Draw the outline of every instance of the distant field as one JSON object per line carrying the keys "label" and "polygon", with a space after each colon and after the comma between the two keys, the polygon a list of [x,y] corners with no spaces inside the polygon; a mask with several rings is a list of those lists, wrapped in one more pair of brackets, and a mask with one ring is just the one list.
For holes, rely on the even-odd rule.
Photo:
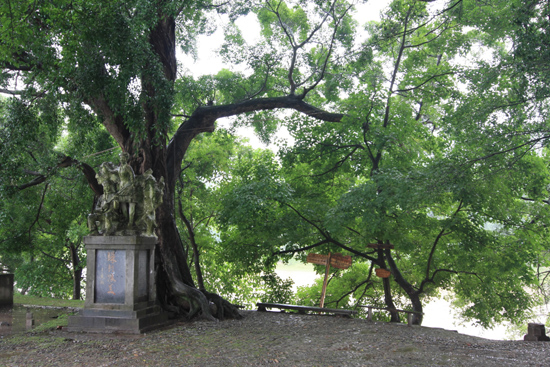
{"label": "distant field", "polygon": [[278,263],[276,270],[276,272],[282,279],[290,278],[293,280],[296,286],[301,286],[308,285],[312,284],[319,275],[315,273],[314,268],[312,264],[304,264],[296,260],[291,260],[288,264]]}
{"label": "distant field", "polygon": [[314,272],[314,268],[312,264],[305,264],[293,259],[287,264],[280,262],[277,265],[277,270],[282,269],[280,270],[291,271],[301,271]]}

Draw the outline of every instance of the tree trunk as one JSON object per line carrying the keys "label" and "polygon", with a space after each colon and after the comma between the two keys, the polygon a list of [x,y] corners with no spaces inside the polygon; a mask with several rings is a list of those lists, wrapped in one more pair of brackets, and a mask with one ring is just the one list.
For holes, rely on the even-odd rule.
{"label": "tree trunk", "polygon": [[193,219],[191,217],[191,221],[185,216],[182,206],[181,201],[178,201],[178,211],[180,218],[184,223],[187,229],[189,236],[189,241],[191,245],[193,252],[193,260],[197,281],[198,289],[205,292],[205,289],[203,277],[199,259],[200,255],[199,253],[198,246],[195,239],[195,233],[193,225],[191,222]]}
{"label": "tree trunk", "polygon": [[[160,17],[156,27],[152,29],[149,38],[149,42],[157,55],[162,66],[165,79],[160,88],[165,88],[162,100],[158,99],[159,89],[159,80],[153,80],[150,71],[147,67],[142,74],[143,86],[147,99],[143,106],[145,121],[145,138],[139,142],[138,156],[130,163],[136,174],[143,174],[147,169],[152,169],[154,177],[158,180],[163,179],[165,183],[163,201],[161,205],[156,211],[158,246],[157,257],[157,293],[159,301],[164,308],[179,314],[186,311],[189,318],[200,312],[205,319],[214,319],[211,314],[209,302],[203,293],[196,289],[191,273],[187,264],[187,260],[179,234],[176,226],[174,214],[174,200],[175,186],[174,173],[168,172],[175,167],[167,168],[166,139],[166,130],[159,130],[159,126],[166,126],[170,116],[171,103],[167,102],[166,98],[176,78],[175,31],[175,19],[170,16]],[[149,67],[154,68],[155,64]]]}
{"label": "tree trunk", "polygon": [[73,289],[72,300],[81,300],[81,288],[82,274],[82,270],[80,266],[80,260],[78,256],[78,246],[76,246],[72,243],[69,244],[69,249],[71,257],[71,263],[73,271]]}
{"label": "tree trunk", "polygon": [[[175,188],[172,181],[166,183],[164,191],[163,202],[156,212],[158,245],[159,265],[157,269],[157,290],[160,303],[166,309],[179,313],[186,312],[189,318],[200,312],[205,319],[213,320],[208,299],[203,293],[196,289],[188,264],[183,245],[176,226],[174,212],[174,196]],[[151,168],[148,164],[142,164],[140,170],[153,169],[153,174],[159,181],[162,176],[166,181],[167,175],[165,153],[166,147],[159,145],[142,146],[141,151],[143,155],[150,157]],[[147,162],[147,159],[142,161]]]}
{"label": "tree trunk", "polygon": [[82,298],[81,295],[81,287],[82,273],[82,269],[75,269],[73,272],[73,292],[72,299],[75,300],[79,300]]}
{"label": "tree trunk", "polygon": [[[411,302],[414,311],[422,313],[423,308],[422,303],[420,299],[420,294],[403,276],[399,270],[391,254],[391,249],[385,249],[385,255],[395,280],[398,284],[405,292],[408,296]],[[423,314],[414,314],[412,323],[415,325],[421,325],[423,318]]]}
{"label": "tree trunk", "polygon": [[413,310],[420,313],[420,314],[414,314],[412,323],[415,325],[421,325],[423,319],[423,315],[421,313],[423,312],[423,306],[419,296],[419,292],[414,292],[410,294],[408,294],[409,298],[413,307]]}
{"label": "tree trunk", "polygon": [[[392,298],[390,279],[388,278],[382,278],[383,282],[385,301],[386,306],[390,311],[390,322],[395,322],[399,323],[400,321],[399,313],[396,311],[391,311],[396,309],[396,308],[393,302],[393,296]],[[384,254],[382,249],[378,249],[378,263],[381,268],[386,269],[386,266],[384,258]]]}

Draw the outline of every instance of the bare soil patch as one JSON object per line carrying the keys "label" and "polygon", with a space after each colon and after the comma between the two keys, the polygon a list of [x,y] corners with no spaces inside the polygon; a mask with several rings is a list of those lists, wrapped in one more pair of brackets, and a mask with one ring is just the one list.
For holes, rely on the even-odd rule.
{"label": "bare soil patch", "polygon": [[550,342],[496,341],[463,335],[447,330],[387,323],[320,315],[302,315],[287,313],[245,311],[243,320],[229,320],[221,322],[178,322],[167,328],[142,335],[99,335],[83,333],[72,333],[56,330],[39,333],[26,333],[3,338],[0,342],[0,365],[5,366],[272,366],[499,366],[550,366]]}

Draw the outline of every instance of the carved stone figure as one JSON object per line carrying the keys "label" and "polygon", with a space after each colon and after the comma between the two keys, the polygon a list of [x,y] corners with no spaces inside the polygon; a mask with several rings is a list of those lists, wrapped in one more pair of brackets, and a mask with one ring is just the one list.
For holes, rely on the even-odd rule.
{"label": "carved stone figure", "polygon": [[158,184],[152,175],[152,171],[148,169],[141,177],[140,183],[143,190],[143,209],[140,217],[138,223],[143,225],[146,229],[145,234],[149,236],[153,235],[153,225],[156,221],[155,210],[162,202],[162,198],[164,186],[164,180],[162,177]]}
{"label": "carved stone figure", "polygon": [[91,232],[96,235],[100,233],[111,235],[116,231],[119,221],[118,214],[119,204],[116,196],[118,184],[118,169],[110,162],[104,162],[99,168],[98,174],[96,176],[99,183],[103,186],[104,192],[98,199],[93,213],[89,215],[88,221],[88,225]]}
{"label": "carved stone figure", "polygon": [[128,163],[129,155],[124,152],[120,154],[120,165],[118,170],[119,178],[119,183],[118,187],[117,198],[121,205],[122,213],[127,221],[129,227],[133,226],[134,222],[137,194],[137,188],[135,184],[135,175],[133,170]]}
{"label": "carved stone figure", "polygon": [[90,231],[92,235],[98,235],[101,233],[106,235],[110,235],[114,233],[118,227],[118,216],[117,211],[115,208],[114,202],[107,202],[105,199],[105,195],[101,195],[98,200],[93,213],[88,216],[88,226]]}
{"label": "carved stone figure", "polygon": [[92,235],[118,235],[141,234],[154,237],[154,229],[156,222],[155,211],[162,202],[164,186],[163,177],[158,183],[149,169],[142,175],[136,176],[128,161],[128,153],[120,153],[120,166],[116,167],[111,162],[106,162],[101,165],[96,176],[99,183],[103,186],[104,192],[98,199],[94,212],[88,216],[88,225]]}

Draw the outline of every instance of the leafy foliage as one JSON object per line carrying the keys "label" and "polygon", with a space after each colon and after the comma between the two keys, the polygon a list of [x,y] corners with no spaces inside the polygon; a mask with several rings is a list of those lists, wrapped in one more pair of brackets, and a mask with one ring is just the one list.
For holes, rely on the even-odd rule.
{"label": "leafy foliage", "polygon": [[[15,274],[16,287],[32,295],[80,298],[82,271],[85,265],[85,253],[81,238],[87,234],[87,215],[91,209],[92,195],[80,171],[73,167],[60,169],[68,160],[66,153],[83,158],[87,152],[101,151],[112,146],[112,141],[106,137],[104,131],[98,131],[98,125],[90,121],[84,129],[68,117],[51,101],[43,100],[37,105],[28,105],[17,99],[3,100],[0,116],[0,126],[3,132],[0,152],[2,173],[0,181],[1,211],[1,228],[0,233],[2,253],[0,262]],[[93,137],[93,143],[83,144],[87,139],[83,136]],[[101,161],[92,156],[88,161],[93,164]],[[83,115],[79,121],[87,121]],[[35,184],[45,182],[43,187]],[[70,122],[66,125],[65,118]]]}
{"label": "leafy foliage", "polygon": [[[22,273],[17,278],[36,292],[61,294],[67,290],[48,288],[38,276],[62,277],[51,261],[67,262],[67,249],[79,249],[87,210],[92,200],[74,167],[87,172],[88,184],[95,186],[89,168],[110,157],[114,143],[131,154],[136,173],[150,168],[167,183],[167,194],[160,210],[159,249],[166,274],[158,278],[185,285],[211,289],[243,304],[255,298],[290,300],[289,285],[273,276],[275,264],[295,256],[304,262],[307,252],[340,252],[354,256],[352,268],[331,273],[327,303],[350,308],[364,303],[422,310],[422,303],[449,291],[465,317],[487,326],[503,320],[521,321],[529,316],[526,309],[540,302],[534,290],[542,290],[547,267],[548,185],[548,3],[540,1],[435,1],[393,0],[379,19],[365,25],[366,39],[360,39],[352,4],[345,1],[188,2],[110,1],[89,2],[56,0],[49,3],[24,1],[0,5],[0,81],[15,97],[0,104],[0,177],[2,262]],[[229,67],[201,77],[177,74],[176,44],[192,55],[199,35],[213,32],[214,16],[226,16],[225,41],[219,52]],[[261,140],[268,143],[283,124],[296,143],[274,152],[250,149],[224,130],[206,137],[221,117],[235,117],[233,125],[252,125]],[[255,14],[261,29],[259,42],[248,45],[235,20],[246,14]],[[320,284],[298,292],[298,301],[307,304],[318,300]],[[373,268],[391,269],[392,282],[374,277]],[[168,300],[172,288],[160,282],[161,299]],[[295,113],[280,114],[282,108],[294,109]],[[183,239],[175,232],[174,217]],[[206,314],[208,303],[201,299]]]}
{"label": "leafy foliage", "polygon": [[[347,115],[340,123],[319,123],[295,114],[286,124],[297,144],[280,151],[281,165],[274,174],[255,176],[253,182],[238,178],[233,180],[238,186],[230,192],[222,222],[233,232],[244,233],[260,246],[247,248],[247,258],[264,253],[279,253],[282,259],[297,251],[344,252],[352,254],[357,265],[340,276],[333,275],[328,287],[329,301],[349,307],[361,302],[384,303],[381,281],[370,277],[373,265],[390,268],[399,287],[392,289],[396,303],[406,306],[407,297],[414,307],[419,307],[419,301],[438,296],[440,289],[452,291],[464,316],[487,326],[505,319],[519,322],[529,316],[528,307],[539,301],[528,291],[536,286],[535,271],[539,260],[531,256],[547,247],[545,241],[538,241],[530,234],[548,220],[545,202],[548,180],[547,165],[544,152],[533,149],[546,140],[543,126],[547,110],[542,99],[510,101],[518,90],[513,76],[502,73],[502,67],[481,60],[471,65],[460,64],[466,56],[471,57],[479,46],[493,53],[495,60],[508,60],[500,41],[516,29],[512,23],[506,32],[486,27],[483,21],[495,17],[493,7],[472,7],[470,3],[451,3],[446,9],[430,7],[424,2],[393,1],[380,22],[367,25],[371,36],[349,64],[347,80],[353,80],[353,89],[343,89],[331,99]],[[319,283],[314,288],[299,291],[298,301],[308,304],[319,299],[320,287]],[[377,253],[366,248],[367,243],[392,243],[396,250],[384,254],[387,264]],[[291,19],[299,19],[299,13],[281,7],[280,13]],[[289,20],[289,28],[298,35],[301,28]],[[525,181],[526,170],[535,174]],[[272,32],[264,26],[263,33]]]}

